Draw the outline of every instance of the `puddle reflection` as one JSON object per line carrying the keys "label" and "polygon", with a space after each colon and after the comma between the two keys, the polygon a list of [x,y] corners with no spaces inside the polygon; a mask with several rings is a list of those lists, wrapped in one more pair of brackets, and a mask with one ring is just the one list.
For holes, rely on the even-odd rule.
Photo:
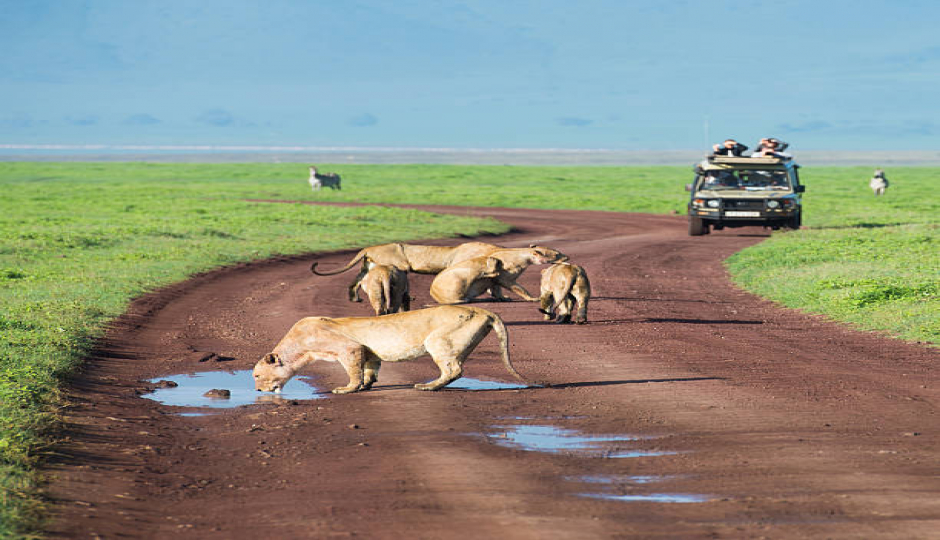
{"label": "puddle reflection", "polygon": [[583,497],[625,502],[687,503],[699,503],[711,501],[713,497],[702,495],[683,493],[623,493],[626,492],[646,489],[651,485],[677,479],[677,476],[582,476],[584,477],[566,478],[566,480],[590,484],[601,485],[605,491],[600,493],[580,493],[579,496]]}
{"label": "puddle reflection", "polygon": [[677,452],[659,451],[649,451],[619,448],[622,444],[647,439],[642,437],[618,435],[586,436],[575,430],[561,428],[549,425],[513,425],[509,426],[495,426],[499,433],[486,435],[489,440],[501,446],[531,451],[538,451],[552,453],[578,453],[593,457],[616,458],[624,458],[669,455]]}
{"label": "puddle reflection", "polygon": [[506,382],[476,379],[465,377],[460,378],[444,387],[450,389],[473,390],[496,390],[521,389],[530,388],[530,386],[525,384],[519,383]]}
{"label": "puddle reflection", "polygon": [[623,495],[601,494],[580,494],[581,497],[627,502],[645,502],[668,503],[698,503],[707,502],[712,499],[706,496],[687,494],[670,494],[660,493],[658,494],[635,494]]}
{"label": "puddle reflection", "polygon": [[[142,396],[169,406],[207,408],[217,409],[222,408],[233,408],[249,404],[295,400],[323,399],[326,395],[317,393],[319,389],[312,385],[310,377],[297,377],[284,386],[283,391],[277,394],[256,392],[251,370],[200,372],[155,378],[147,382],[158,385],[162,381],[169,381],[174,384],[158,387],[152,393]],[[229,390],[229,397],[207,397],[214,390]],[[206,413],[186,413],[190,415],[196,416]]]}

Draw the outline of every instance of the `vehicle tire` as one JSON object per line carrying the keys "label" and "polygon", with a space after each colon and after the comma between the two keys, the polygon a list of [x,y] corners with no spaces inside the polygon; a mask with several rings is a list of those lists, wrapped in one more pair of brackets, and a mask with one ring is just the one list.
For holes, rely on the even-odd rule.
{"label": "vehicle tire", "polygon": [[709,226],[703,219],[694,217],[689,217],[689,236],[697,236],[704,235],[709,233]]}
{"label": "vehicle tire", "polygon": [[793,229],[791,230],[796,230],[800,229],[801,225],[801,212],[793,216],[789,219],[787,224],[788,228]]}

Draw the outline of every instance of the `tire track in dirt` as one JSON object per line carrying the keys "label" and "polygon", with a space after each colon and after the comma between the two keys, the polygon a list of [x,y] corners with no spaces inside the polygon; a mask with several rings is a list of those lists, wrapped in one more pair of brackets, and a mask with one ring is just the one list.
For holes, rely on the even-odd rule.
{"label": "tire track in dirt", "polygon": [[[689,238],[682,217],[592,212],[433,208],[437,210],[495,216],[516,228],[497,242],[509,246],[543,243],[559,249],[587,268],[594,290],[588,326],[545,324],[531,302],[481,303],[507,321],[514,364],[526,376],[552,383],[552,387],[518,390],[417,392],[410,387],[435,376],[430,360],[385,365],[374,391],[319,400],[260,405],[198,417],[180,417],[173,409],[140,397],[141,380],[196,370],[248,369],[302,315],[369,315],[368,305],[347,303],[344,291],[353,274],[315,278],[308,270],[311,257],[284,258],[212,272],[139,299],[109,333],[73,384],[69,439],[50,471],[57,476],[49,489],[59,513],[49,532],[55,537],[162,537],[170,533],[194,538],[313,537],[420,538],[620,538],[809,537],[930,538],[940,527],[938,459],[936,350],[856,331],[762,301],[731,286],[720,262],[730,254],[765,237],[756,229]],[[586,457],[574,452],[534,452],[492,444],[502,425],[546,424],[593,434],[633,435],[638,440],[613,444],[610,449],[651,453],[634,458]],[[613,495],[672,493],[706,495],[709,502],[686,504],[610,501],[579,496],[601,489],[578,478],[611,478]],[[466,364],[466,376],[507,380],[492,336],[486,339]],[[307,369],[324,389],[345,383],[345,373],[333,363]],[[430,276],[411,276],[415,305],[429,303]],[[326,269],[345,263],[355,251],[317,256]],[[520,282],[531,291],[538,289],[538,268],[529,269]],[[208,351],[233,360],[198,362]]]}

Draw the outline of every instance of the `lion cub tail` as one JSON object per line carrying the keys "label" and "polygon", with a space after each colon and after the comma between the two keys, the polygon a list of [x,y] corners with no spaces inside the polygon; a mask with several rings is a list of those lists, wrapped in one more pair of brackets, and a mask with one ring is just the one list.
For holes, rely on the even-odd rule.
{"label": "lion cub tail", "polygon": [[505,325],[498,315],[491,313],[490,323],[498,338],[500,343],[501,356],[504,364],[508,371],[519,380],[527,385],[531,383],[517,372],[511,363],[509,349],[509,337]]}

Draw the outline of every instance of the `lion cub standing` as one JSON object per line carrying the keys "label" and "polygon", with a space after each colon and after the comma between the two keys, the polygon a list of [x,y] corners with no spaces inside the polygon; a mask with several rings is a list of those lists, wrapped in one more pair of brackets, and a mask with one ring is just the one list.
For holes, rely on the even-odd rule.
{"label": "lion cub standing", "polygon": [[388,265],[373,265],[360,283],[362,289],[366,294],[376,315],[382,315],[410,310],[410,293],[407,272]]}
{"label": "lion cub standing", "polygon": [[555,319],[559,323],[567,323],[571,321],[571,316],[576,302],[578,306],[575,322],[580,325],[587,321],[587,312],[590,293],[590,284],[585,270],[580,266],[563,262],[554,264],[541,272],[541,290],[539,311],[545,315],[545,320]]}

